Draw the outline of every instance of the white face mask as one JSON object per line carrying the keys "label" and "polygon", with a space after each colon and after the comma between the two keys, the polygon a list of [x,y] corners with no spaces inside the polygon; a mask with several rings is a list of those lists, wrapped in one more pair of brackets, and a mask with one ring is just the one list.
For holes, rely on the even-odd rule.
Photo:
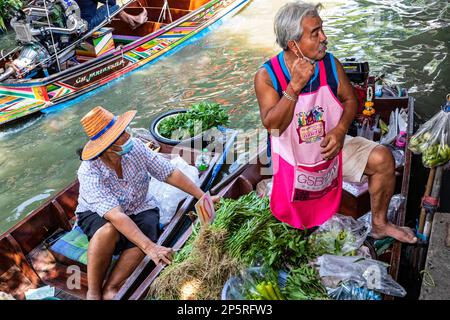
{"label": "white face mask", "polygon": [[[297,48],[302,56],[303,60],[304,59],[313,65],[314,65],[316,61],[305,56],[304,55],[299,47],[295,41],[294,42],[294,43]],[[299,59],[300,57],[294,52],[297,56]]]}

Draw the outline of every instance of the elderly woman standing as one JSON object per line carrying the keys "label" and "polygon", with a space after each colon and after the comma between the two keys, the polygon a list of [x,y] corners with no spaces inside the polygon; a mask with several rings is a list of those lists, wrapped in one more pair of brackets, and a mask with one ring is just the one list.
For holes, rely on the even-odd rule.
{"label": "elderly woman standing", "polygon": [[363,138],[345,136],[355,116],[357,109],[357,99],[341,64],[332,54],[327,52],[327,38],[323,29],[323,23],[318,11],[321,6],[295,1],[282,6],[275,18],[275,31],[277,42],[283,51],[265,63],[263,68],[258,71],[255,78],[255,88],[263,124],[271,133],[271,149],[274,171],[271,207],[273,214],[280,220],[300,229],[318,227],[339,211],[342,192],[342,181],[360,182],[364,174],[368,176],[373,218],[372,234],[374,238],[392,237],[403,242],[414,243],[417,239],[411,229],[394,225],[387,220],[388,207],[395,188],[395,166],[391,152],[385,147]]}
{"label": "elderly woman standing", "polygon": [[[156,263],[170,263],[173,250],[156,244],[159,234],[159,211],[155,199],[146,197],[151,176],[175,186],[199,199],[205,193],[179,170],[174,168],[168,160],[153,152],[138,139],[132,137],[126,129],[137,111],[129,111],[119,116],[115,116],[110,112],[101,107],[96,107],[80,120],[89,139],[83,150],[81,156],[83,161],[78,171],[78,177],[80,185],[78,204],[76,211],[77,223],[89,239],[87,274],[88,278],[88,288],[87,299],[112,299],[124,282],[146,254]],[[105,284],[104,283],[106,272],[111,262],[112,256],[120,253],[120,257]]]}

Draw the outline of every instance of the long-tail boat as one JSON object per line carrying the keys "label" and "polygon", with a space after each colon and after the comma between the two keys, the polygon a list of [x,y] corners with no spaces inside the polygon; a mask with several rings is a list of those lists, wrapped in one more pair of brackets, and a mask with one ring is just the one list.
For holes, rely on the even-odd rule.
{"label": "long-tail boat", "polygon": [[[52,245],[65,235],[73,231],[76,221],[75,211],[78,204],[79,182],[76,180],[32,212],[23,220],[0,236],[0,292],[8,293],[17,299],[25,299],[27,290],[48,286],[55,288],[55,298],[66,300],[85,299],[87,290],[87,268],[86,264],[68,257],[53,249]],[[170,245],[168,239],[179,233],[180,221],[184,222],[184,218],[191,209],[195,202],[195,198],[190,195],[178,204],[177,211],[170,221],[164,228],[157,243],[166,246]],[[194,165],[196,158],[201,151],[189,148],[162,144],[152,140],[144,139],[147,144],[158,151],[164,156],[170,158],[180,156],[189,164]],[[204,188],[213,176],[214,169],[223,152],[219,148],[210,153],[210,163],[208,169],[200,172],[199,181],[199,187]],[[123,299],[131,294],[130,290],[134,290],[141,278],[145,278],[155,266],[147,263],[145,268],[140,268],[137,279],[133,276],[122,289],[116,298]],[[76,268],[79,276],[76,280],[71,281]]]}
{"label": "long-tail boat", "polygon": [[[218,194],[223,197],[236,199],[256,189],[257,183],[264,179],[271,178],[271,174],[267,172],[268,162],[266,149],[262,148],[257,155],[233,174],[211,189],[211,194]],[[128,299],[135,300],[145,299],[150,286],[166,266],[161,264],[155,268],[147,256],[129,278],[123,289],[140,283]],[[397,108],[406,109],[408,116],[408,123],[407,142],[413,133],[414,123],[414,99],[410,97],[396,98],[374,98],[374,107],[384,121],[388,122],[390,113]],[[405,151],[405,164],[396,168],[396,185],[395,194],[401,194],[405,200],[400,206],[394,217],[393,222],[400,226],[405,225],[406,210],[409,186],[412,155],[406,144]],[[356,218],[360,217],[370,210],[370,197],[367,187],[356,195],[352,192],[344,188],[339,213]],[[395,242],[385,251],[377,255],[373,241],[366,241],[373,257],[390,265],[389,272],[394,280],[398,279],[402,246],[401,242]],[[183,220],[178,221],[178,233],[169,235],[170,242],[174,249],[180,249],[186,242],[192,234],[193,220],[187,215]],[[149,264],[154,268],[145,278],[140,277],[142,270],[147,270]],[[384,299],[389,300],[395,298],[391,296],[384,296]],[[118,299],[124,295],[123,291],[121,296],[117,296]],[[265,172],[262,176],[261,172]]]}
{"label": "long-tail boat", "polygon": [[[178,48],[194,37],[201,35],[214,23],[245,5],[250,0],[134,0],[110,15],[110,19],[53,56],[60,57],[53,67],[42,66],[44,60],[51,60],[50,54],[34,42],[29,42],[26,50],[16,49],[0,57],[0,126],[13,123],[17,120],[54,107],[102,86],[136,69],[152,62]],[[122,10],[133,15],[139,14],[144,8],[147,12],[148,21],[134,30],[117,17],[118,12]],[[22,34],[27,25],[25,24],[18,29],[21,39],[25,42],[47,27],[36,28],[27,33]],[[59,31],[63,34],[73,32],[73,29],[63,29],[51,26],[46,34]],[[73,0],[58,1],[65,6],[76,6]],[[28,12],[41,12],[42,8],[27,8]],[[31,64],[31,58],[36,60]],[[41,54],[46,59],[40,58]]]}
{"label": "long-tail boat", "polygon": [[[18,298],[23,298],[26,290],[48,284],[56,288],[56,296],[62,299],[84,299],[87,288],[86,266],[54,252],[48,246],[48,238],[55,242],[55,236],[61,237],[61,231],[68,232],[72,229],[75,221],[74,213],[77,203],[79,184],[75,181],[65,189],[50,199],[15,226],[0,236],[0,290],[12,294]],[[255,189],[258,182],[271,177],[270,173],[261,174],[261,168],[267,168],[269,162],[266,158],[266,151],[263,147],[253,158],[211,189],[211,194],[217,194],[229,198],[237,198]],[[194,207],[195,201],[191,196],[179,204],[177,212],[158,240],[159,244],[177,249],[181,248],[192,233],[192,227],[197,218],[190,214]],[[156,265],[146,256],[125,282],[115,297],[116,300],[125,299],[137,300],[146,298],[149,287],[164,268],[163,264]],[[405,146],[405,164],[396,168],[396,194],[401,194],[405,200],[401,205],[394,218],[394,222],[401,226],[405,224],[406,210],[409,187],[412,154]],[[375,108],[386,123],[391,112],[398,108],[408,110],[408,142],[414,127],[414,99],[410,97],[401,98],[374,98]],[[357,218],[370,210],[370,197],[367,189],[356,195],[344,189],[341,205],[340,213]],[[390,264],[389,271],[394,279],[398,279],[402,243],[396,242],[376,258]],[[80,289],[68,288],[67,281],[71,274],[67,268],[78,265],[82,272]],[[190,154],[191,164],[199,151],[188,148],[181,148],[179,152]],[[173,153],[173,146],[161,144],[160,152],[164,154]],[[211,166],[201,177],[202,186],[206,185],[208,178],[213,170]],[[217,162],[220,155],[213,156],[212,164]],[[387,299],[394,298],[386,295]]]}

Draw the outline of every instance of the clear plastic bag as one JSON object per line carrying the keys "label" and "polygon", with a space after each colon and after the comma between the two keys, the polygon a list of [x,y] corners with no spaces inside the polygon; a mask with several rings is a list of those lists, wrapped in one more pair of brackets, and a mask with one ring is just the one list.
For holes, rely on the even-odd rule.
{"label": "clear plastic bag", "polygon": [[395,168],[398,168],[404,165],[405,163],[405,154],[404,150],[401,150],[396,148],[391,145],[388,145],[389,150],[390,149],[394,159],[395,163]]}
{"label": "clear plastic bag", "polygon": [[359,221],[347,216],[337,214],[321,225],[316,231],[312,233],[308,240],[308,245],[321,255],[326,253],[330,254],[345,255],[354,255],[356,252],[362,245],[370,231],[371,226],[368,222],[363,220]]}
{"label": "clear plastic bag", "polygon": [[430,168],[447,163],[450,159],[450,142],[449,138],[450,124],[450,114],[444,111],[440,111],[428,121],[422,125],[420,127],[416,133],[411,138],[409,144],[409,149],[416,154],[422,154],[422,162],[425,167]]}
{"label": "clear plastic bag", "polygon": [[[156,179],[151,179],[149,184],[148,195],[153,195],[159,203],[160,213],[160,223],[164,226],[168,224],[176,212],[179,202],[185,199],[188,195],[187,193],[175,187],[163,182],[159,181]],[[200,185],[199,173],[196,167],[190,165],[179,156],[172,159],[171,163],[193,181],[196,185]]]}
{"label": "clear plastic bag", "polygon": [[357,286],[362,287],[385,294],[400,297],[404,297],[406,293],[405,289],[401,286],[388,274],[387,269],[388,265],[379,261],[358,256],[351,257],[331,255],[325,254],[327,255],[320,256],[317,261],[320,277],[331,277],[337,280],[340,280],[340,284],[347,281],[353,281]]}
{"label": "clear plastic bag", "polygon": [[282,300],[284,299],[281,293],[280,286],[282,280],[281,278],[287,275],[281,271],[277,273],[272,270],[262,267],[253,267],[246,269],[238,276],[229,278],[222,289],[221,300]]}
{"label": "clear plastic bag", "polygon": [[[395,224],[396,222],[397,213],[400,208],[401,205],[405,202],[405,198],[402,194],[397,194],[393,196],[392,197],[389,204],[387,216],[388,221],[389,221]],[[369,212],[359,218],[358,217],[358,221],[362,221],[367,224],[371,226],[372,224],[372,213],[370,210]]]}
{"label": "clear plastic bag", "polygon": [[357,282],[353,281],[345,281],[340,284],[337,288],[329,288],[327,289],[329,297],[335,300],[383,300],[380,294],[372,290],[370,290],[364,286],[359,286]]}
{"label": "clear plastic bag", "polygon": [[256,189],[256,193],[262,197],[271,195],[273,183],[272,179],[264,179],[257,184]]}

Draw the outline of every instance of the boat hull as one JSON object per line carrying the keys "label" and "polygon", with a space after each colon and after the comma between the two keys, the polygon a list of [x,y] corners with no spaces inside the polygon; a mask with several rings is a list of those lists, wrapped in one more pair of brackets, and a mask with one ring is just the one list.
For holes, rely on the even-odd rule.
{"label": "boat hull", "polygon": [[[265,179],[271,179],[271,174],[267,174],[268,170],[267,166],[266,149],[259,151],[257,156],[235,173],[231,175],[223,182],[211,189],[211,194],[216,194],[224,198],[229,198],[236,199],[255,190],[257,183]],[[408,140],[412,136],[414,125],[414,99],[410,97],[409,98],[375,99],[375,107],[384,121],[388,121],[390,113],[398,107],[408,110]],[[405,200],[400,207],[396,214],[395,219],[397,225],[401,226],[405,226],[406,211],[410,179],[411,161],[412,153],[406,146],[405,151],[405,165],[395,170],[400,182],[396,189],[396,193],[400,193]],[[151,271],[146,278],[143,279],[138,277],[141,271],[145,269],[145,265],[152,262],[146,257],[140,265],[130,277],[125,284],[123,290],[128,286],[130,286],[132,281],[139,284],[128,299],[133,300],[139,300],[146,299],[151,284],[156,280],[163,270],[163,266],[159,266]],[[360,208],[368,208],[364,213],[370,209],[370,197],[367,191],[360,196],[356,197],[344,190],[341,205],[339,212],[345,215],[359,218],[363,213]],[[402,243],[397,241],[381,255],[375,257],[379,260],[389,264],[389,272],[393,279],[397,280],[399,273],[401,255]],[[185,245],[192,233],[192,224],[183,229],[179,228],[176,234],[170,235],[171,243],[175,250],[179,250]],[[384,300],[393,300],[394,296],[384,296]],[[186,217],[184,222],[190,222]],[[181,220],[177,222],[181,225]]]}
{"label": "boat hull", "polygon": [[193,12],[152,33],[102,56],[43,79],[33,80],[25,80],[19,83],[0,83],[0,126],[14,122],[23,118],[42,111],[49,112],[54,108],[60,108],[61,104],[87,93],[123,76],[145,65],[149,64],[181,47],[194,37],[199,36],[213,24],[220,20],[225,16],[246,4],[250,0],[212,0]]}

